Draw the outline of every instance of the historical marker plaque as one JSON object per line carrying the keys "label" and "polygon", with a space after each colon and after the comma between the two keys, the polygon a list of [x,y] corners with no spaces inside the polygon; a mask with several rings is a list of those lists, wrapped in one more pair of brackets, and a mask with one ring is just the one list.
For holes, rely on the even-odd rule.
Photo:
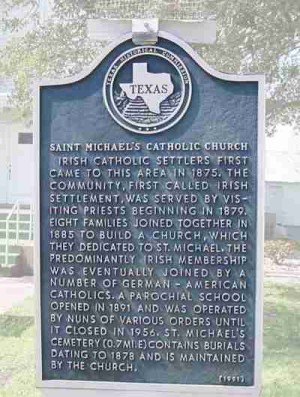
{"label": "historical marker plaque", "polygon": [[262,171],[263,78],[259,76],[231,76],[214,72],[186,45],[168,34],[161,34],[156,46],[135,46],[129,36],[123,37],[87,75],[73,81],[43,84],[39,88],[38,131],[39,205],[37,258],[40,268],[37,278],[39,294],[39,384],[45,387],[106,389],[113,396],[113,390],[128,390],[130,395],[149,389],[162,393],[175,392],[205,393],[209,395],[257,395],[259,388],[259,370],[261,343],[261,321]]}

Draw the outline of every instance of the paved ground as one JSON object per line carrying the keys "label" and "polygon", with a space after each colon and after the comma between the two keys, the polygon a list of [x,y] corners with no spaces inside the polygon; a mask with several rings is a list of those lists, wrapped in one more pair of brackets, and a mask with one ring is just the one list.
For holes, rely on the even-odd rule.
{"label": "paved ground", "polygon": [[287,282],[296,283],[300,282],[300,264],[298,259],[292,259],[286,260],[284,264],[280,265],[280,266],[275,264],[269,259],[265,258],[264,268],[265,278],[271,281],[282,282]]}
{"label": "paved ground", "polygon": [[284,275],[276,273],[267,273],[269,274],[265,275],[265,280],[278,283],[300,283],[300,277],[298,276],[292,276],[288,274]]}
{"label": "paved ground", "polygon": [[33,295],[34,291],[33,277],[26,276],[28,277],[12,278],[0,277],[0,314],[5,312],[9,310],[9,309],[17,304],[21,303],[28,295]]}

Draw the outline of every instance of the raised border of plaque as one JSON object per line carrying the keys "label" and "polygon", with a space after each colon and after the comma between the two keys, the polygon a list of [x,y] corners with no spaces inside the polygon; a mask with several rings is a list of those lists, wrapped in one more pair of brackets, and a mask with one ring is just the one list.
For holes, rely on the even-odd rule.
{"label": "raised border of plaque", "polygon": [[256,256],[256,301],[255,324],[255,380],[253,386],[198,385],[186,384],[167,384],[81,381],[65,380],[43,380],[42,376],[41,303],[41,282],[40,259],[41,255],[40,244],[40,171],[39,167],[40,161],[40,138],[39,134],[40,128],[40,88],[44,86],[63,85],[74,83],[88,76],[111,51],[118,45],[132,38],[132,33],[126,34],[106,47],[100,57],[96,59],[90,67],[78,75],[70,78],[57,80],[43,80],[35,86],[34,125],[35,165],[36,194],[35,207],[35,283],[36,317],[36,376],[37,386],[42,388],[45,396],[54,396],[59,397],[71,390],[72,397],[84,395],[93,397],[98,396],[101,389],[101,396],[110,397],[124,396],[138,397],[142,395],[146,397],[157,396],[165,397],[172,396],[229,396],[259,396],[261,389],[262,365],[262,338],[263,300],[263,271],[264,211],[264,123],[265,105],[264,88],[265,80],[264,75],[259,74],[241,75],[224,74],[213,69],[187,44],[169,33],[160,31],[157,36],[174,42],[190,55],[193,60],[206,72],[212,76],[224,81],[241,82],[258,82],[258,109],[257,186],[257,222],[256,241],[257,245]]}

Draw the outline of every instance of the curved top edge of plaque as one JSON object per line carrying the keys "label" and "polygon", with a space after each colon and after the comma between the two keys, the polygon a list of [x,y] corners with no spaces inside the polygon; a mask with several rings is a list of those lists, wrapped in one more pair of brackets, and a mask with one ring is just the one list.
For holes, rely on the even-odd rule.
{"label": "curved top edge of plaque", "polygon": [[[205,71],[212,76],[225,81],[238,82],[255,82],[263,83],[265,79],[265,75],[263,73],[247,74],[231,74],[217,71],[199,56],[191,46],[184,41],[170,33],[162,31],[158,31],[158,36],[173,42],[179,46]],[[79,74],[61,79],[43,79],[37,82],[37,87],[50,86],[58,85],[56,86],[71,84],[78,82],[91,74],[112,50],[125,41],[132,39],[132,32],[130,32],[113,41],[107,46],[105,47],[103,52],[87,67],[82,70]]]}

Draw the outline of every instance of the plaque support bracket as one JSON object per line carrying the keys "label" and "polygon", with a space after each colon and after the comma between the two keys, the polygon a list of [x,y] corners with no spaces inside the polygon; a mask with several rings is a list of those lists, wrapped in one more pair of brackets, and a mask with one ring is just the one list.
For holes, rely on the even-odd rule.
{"label": "plaque support bracket", "polygon": [[159,31],[166,31],[189,43],[208,44],[212,44],[216,42],[216,21],[214,17],[203,20],[168,20],[153,18],[155,19],[88,19],[88,35],[90,39],[102,41],[112,41],[127,33],[132,32],[133,36],[133,40],[135,44],[155,44],[159,33]]}
{"label": "plaque support bracket", "polygon": [[152,19],[132,19],[132,41],[137,45],[151,45],[155,44],[158,40],[159,21],[157,17]]}

